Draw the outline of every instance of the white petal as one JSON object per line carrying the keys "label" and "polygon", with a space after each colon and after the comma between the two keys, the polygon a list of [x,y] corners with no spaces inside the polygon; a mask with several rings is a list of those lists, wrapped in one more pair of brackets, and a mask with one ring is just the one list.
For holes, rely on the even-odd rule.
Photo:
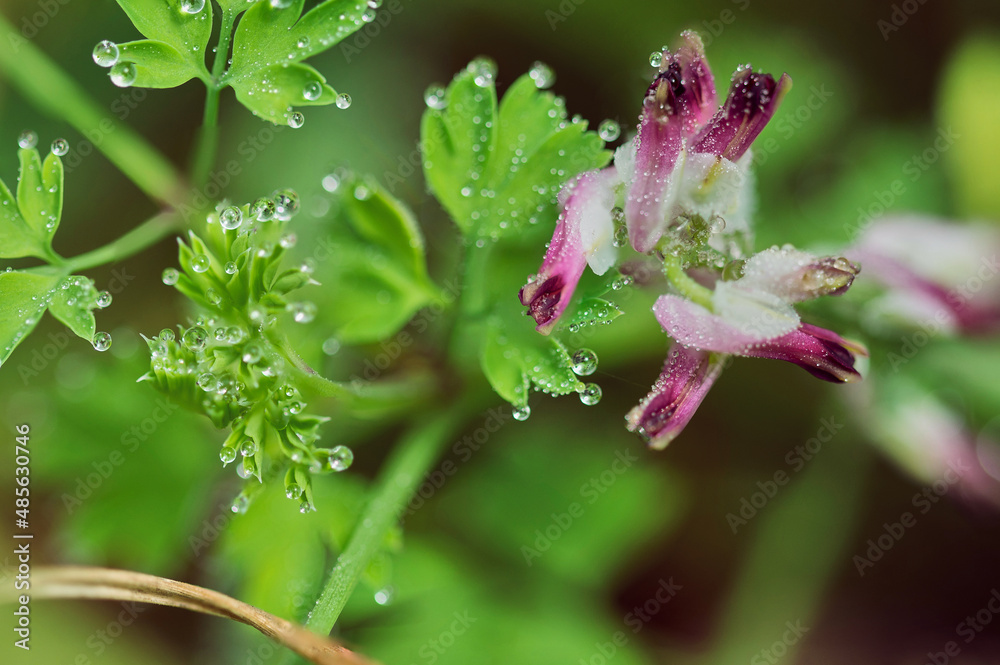
{"label": "white petal", "polygon": [[713,298],[714,312],[735,328],[762,341],[772,339],[788,333],[798,328],[800,320],[794,308],[776,295],[767,292],[743,288],[735,282],[717,282]]}

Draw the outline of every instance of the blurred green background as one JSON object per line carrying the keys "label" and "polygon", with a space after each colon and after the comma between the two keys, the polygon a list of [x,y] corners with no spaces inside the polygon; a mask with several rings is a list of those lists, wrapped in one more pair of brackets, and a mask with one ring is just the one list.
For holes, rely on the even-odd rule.
{"label": "blurred green background", "polygon": [[[444,457],[458,469],[407,518],[401,534],[368,572],[334,634],[384,663],[881,663],[921,665],[955,641],[960,663],[1000,663],[1000,631],[987,602],[1000,586],[998,512],[966,499],[958,487],[922,515],[911,500],[926,485],[871,448],[877,436],[856,415],[861,403],[877,409],[896,384],[936,396],[964,420],[973,440],[1000,434],[1000,345],[991,340],[934,344],[890,380],[879,383],[886,364],[873,343],[873,386],[830,387],[788,365],[743,359],[728,369],[683,435],[666,452],[652,453],[623,429],[621,417],[648,390],[668,344],[651,317],[635,316],[584,341],[598,352],[604,399],[597,408],[534,396],[532,418],[483,435],[490,415],[475,416]],[[488,54],[498,62],[500,90],[540,59],[553,67],[570,113],[633,125],[650,72],[648,55],[689,27],[701,32],[720,89],[739,62],[793,77],[794,87],[756,145],[759,183],[758,248],[789,241],[804,247],[844,245],[860,215],[901,177],[906,189],[889,207],[964,219],[1000,220],[997,156],[1000,145],[1000,4],[985,2],[841,2],[514,0],[503,2],[396,0],[384,4],[373,24],[312,62],[354,105],[307,109],[304,128],[273,130],[223,94],[221,160],[237,159],[243,172],[224,192],[241,202],[289,185],[304,198],[300,224],[321,224],[327,204],[319,179],[339,166],[373,174],[413,208],[425,230],[433,274],[440,279],[457,238],[424,186],[415,154],[425,87],[449,78],[475,55]],[[396,433],[392,428],[371,439],[334,428],[330,436],[356,442],[353,470],[316,484],[320,511],[305,518],[273,488],[244,515],[233,519],[227,509],[240,484],[217,463],[220,432],[180,409],[158,424],[153,417],[160,395],[134,381],[147,367],[140,338],[184,319],[183,306],[158,277],[177,261],[172,241],[139,256],[89,273],[100,289],[123,285],[97,322],[115,338],[111,353],[100,355],[47,318],[0,372],[0,423],[4,432],[24,421],[33,424],[34,562],[109,565],[160,574],[219,590],[283,616],[303,620]],[[35,603],[33,663],[249,663],[278,661],[264,639],[246,628],[174,610],[147,608],[115,638],[104,640],[122,609],[118,603]],[[115,89],[89,56],[97,40],[131,40],[135,30],[111,0],[3,0],[2,13],[86,87],[102,106],[137,129],[179,165],[184,165],[201,115],[204,92],[196,82],[168,91]],[[101,246],[155,212],[155,207],[96,151],[68,165],[65,214],[55,248],[67,256]],[[83,137],[34,109],[0,78],[0,178],[16,179],[15,137],[27,127],[38,132],[42,146],[62,135],[78,150]],[[860,575],[855,559],[905,511],[917,512],[916,525]],[[844,426],[800,469],[787,458],[832,419]],[[914,180],[906,168],[941,132],[958,138]],[[734,532],[731,518],[781,471],[790,477]],[[347,376],[376,347],[325,360],[329,376]],[[125,459],[93,489],[80,487],[116,449]],[[323,329],[300,335],[316,363]],[[967,643],[962,621],[978,613],[982,627]],[[11,454],[3,454],[0,481],[9,491]]]}

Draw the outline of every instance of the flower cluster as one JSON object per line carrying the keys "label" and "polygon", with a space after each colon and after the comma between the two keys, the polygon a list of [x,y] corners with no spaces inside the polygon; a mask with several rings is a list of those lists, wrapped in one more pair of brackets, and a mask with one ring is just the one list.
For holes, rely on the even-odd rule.
{"label": "flower cluster", "polygon": [[[344,445],[329,449],[317,447],[319,426],[328,419],[306,413],[306,405],[296,385],[297,376],[278,335],[278,317],[287,316],[299,323],[311,322],[316,307],[308,302],[288,300],[289,293],[312,282],[313,265],[308,262],[294,268],[283,268],[284,253],[295,245],[295,236],[286,230],[287,223],[299,208],[296,193],[284,190],[245,206],[222,205],[207,216],[204,239],[191,232],[187,243],[180,242],[180,271],[170,268],[164,270],[163,283],[173,286],[199,306],[201,313],[189,328],[167,329],[147,341],[151,352],[151,370],[141,378],[210,418],[216,427],[231,429],[219,455],[225,465],[236,462],[239,477],[261,481],[284,470],[287,497],[300,501],[303,513],[313,509],[310,474],[346,470],[354,456]],[[245,511],[254,487],[249,484],[233,505],[234,512]]]}
{"label": "flower cluster", "polygon": [[[685,31],[679,48],[655,53],[650,59],[660,70],[645,94],[636,137],[618,149],[612,166],[579,175],[560,194],[560,218],[540,269],[519,292],[540,333],[549,334],[571,303],[575,289],[587,264],[598,276],[641,255],[658,261],[673,291],[660,297],[653,308],[657,320],[674,341],[662,372],[651,391],[627,417],[628,428],[645,436],[656,449],[666,446],[686,425],[718,376],[727,358],[734,355],[785,360],[799,365],[818,378],[834,382],[857,381],[856,358],[867,351],[832,332],[801,321],[793,305],[801,301],[846,292],[860,267],[844,257],[817,257],[788,246],[752,253],[751,145],[772,116],[792,82],[786,74],[777,79],[744,66],[735,71],[726,101],[718,108],[714,82],[698,35]],[[623,236],[622,223],[629,243],[615,241]]]}

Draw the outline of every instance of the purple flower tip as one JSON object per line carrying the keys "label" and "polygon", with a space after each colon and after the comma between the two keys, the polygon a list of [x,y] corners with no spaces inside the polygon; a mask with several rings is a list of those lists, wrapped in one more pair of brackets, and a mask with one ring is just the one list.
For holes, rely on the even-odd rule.
{"label": "purple flower tip", "polygon": [[798,365],[817,378],[834,383],[856,382],[862,379],[861,375],[855,368],[855,363],[858,356],[868,356],[867,350],[863,345],[846,340],[833,332],[813,325],[802,323],[798,329],[773,340],[755,345],[743,354],[749,357],[755,357],[788,361]]}

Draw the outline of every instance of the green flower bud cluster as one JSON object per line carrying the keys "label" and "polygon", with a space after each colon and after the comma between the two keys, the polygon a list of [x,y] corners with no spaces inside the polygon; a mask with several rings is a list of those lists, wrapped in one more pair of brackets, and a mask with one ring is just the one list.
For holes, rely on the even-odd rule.
{"label": "green flower bud cluster", "polygon": [[296,373],[274,337],[280,316],[290,316],[294,322],[306,323],[312,320],[316,309],[311,303],[288,300],[289,293],[311,283],[312,265],[305,263],[295,268],[283,268],[285,254],[296,242],[286,227],[298,208],[298,196],[288,189],[241,207],[223,204],[207,216],[204,234],[189,233],[188,241],[179,243],[180,272],[169,267],[164,273],[164,282],[175,287],[197,306],[200,313],[191,326],[165,330],[147,341],[151,354],[151,370],[143,378],[174,399],[207,416],[216,427],[231,430],[219,454],[224,465],[235,464],[238,475],[249,481],[233,505],[234,512],[244,512],[259,485],[283,472],[287,497],[299,501],[302,512],[314,510],[310,475],[345,470],[354,457],[346,447],[318,448],[319,426],[328,419],[306,413],[307,406],[296,385]]}

